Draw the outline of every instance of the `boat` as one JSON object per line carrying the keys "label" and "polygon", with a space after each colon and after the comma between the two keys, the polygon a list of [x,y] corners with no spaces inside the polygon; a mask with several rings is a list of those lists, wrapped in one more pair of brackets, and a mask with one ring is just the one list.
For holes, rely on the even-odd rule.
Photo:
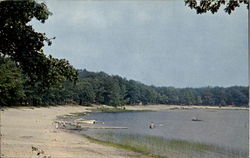
{"label": "boat", "polygon": [[80,120],[76,121],[78,124],[95,124],[96,122],[96,120]]}
{"label": "boat", "polygon": [[202,121],[202,120],[196,117],[194,117],[193,116],[192,121]]}

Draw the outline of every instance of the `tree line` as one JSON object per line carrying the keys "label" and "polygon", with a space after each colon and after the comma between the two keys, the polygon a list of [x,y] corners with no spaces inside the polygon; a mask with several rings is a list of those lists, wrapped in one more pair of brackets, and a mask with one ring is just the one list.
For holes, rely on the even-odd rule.
{"label": "tree line", "polygon": [[248,99],[249,94],[248,87],[240,86],[234,86],[225,88],[221,87],[213,87],[191,88],[158,87],[154,86],[149,86],[137,81],[131,80],[126,79],[116,75],[112,76],[107,74],[103,72],[90,72],[86,70],[78,70],[79,75],[79,79],[74,87],[73,85],[66,87],[71,90],[72,99],[76,102],[80,104],[105,104],[115,106],[119,106],[127,104],[131,105],[144,104],[144,105],[151,104],[159,104],[192,105],[201,105],[222,106],[229,105],[240,106],[244,106],[248,105]]}
{"label": "tree line", "polygon": [[35,98],[38,105],[46,105],[73,104],[87,105],[94,104],[102,104],[114,106],[131,105],[136,105],[141,104],[145,105],[150,104],[184,105],[199,105],[222,106],[230,105],[239,106],[244,106],[248,105],[249,95],[248,87],[240,86],[234,86],[225,88],[221,87],[184,88],[164,87],[149,86],[137,81],[131,80],[115,75],[109,75],[103,72],[90,72],[86,70],[78,70],[78,80],[74,83],[70,81],[65,81],[61,86],[47,89],[42,93],[39,93],[25,82],[25,76],[21,73],[21,69],[20,69],[14,65],[16,64],[9,59],[0,59],[0,87],[1,91],[0,102],[1,105],[34,105],[33,100]]}

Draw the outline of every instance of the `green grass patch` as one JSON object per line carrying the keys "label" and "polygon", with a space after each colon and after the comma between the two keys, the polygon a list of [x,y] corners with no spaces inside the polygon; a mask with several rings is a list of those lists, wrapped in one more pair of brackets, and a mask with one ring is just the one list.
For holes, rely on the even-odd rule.
{"label": "green grass patch", "polygon": [[161,137],[143,135],[135,134],[129,134],[109,132],[104,133],[96,133],[96,138],[89,138],[102,143],[106,145],[111,145],[115,147],[119,147],[148,155],[153,155],[159,157],[167,157],[172,158],[170,157],[181,158],[236,158],[248,158],[248,153],[241,152],[216,146],[215,145],[205,144],[180,140],[176,140],[172,139],[171,140]]}
{"label": "green grass patch", "polygon": [[95,143],[99,143],[99,144],[111,146],[117,148],[119,148],[132,151],[140,153],[144,155],[150,156],[154,158],[165,158],[159,155],[154,155],[149,152],[150,151],[143,149],[145,148],[140,148],[134,147],[130,145],[124,144],[115,143],[110,141],[105,141],[91,137],[84,134],[81,134],[90,141]]}

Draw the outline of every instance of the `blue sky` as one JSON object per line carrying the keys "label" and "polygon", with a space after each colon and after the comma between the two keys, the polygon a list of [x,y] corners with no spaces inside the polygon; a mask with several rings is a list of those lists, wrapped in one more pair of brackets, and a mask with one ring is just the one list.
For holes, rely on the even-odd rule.
{"label": "blue sky", "polygon": [[45,47],[46,53],[58,58],[66,58],[74,67],[94,71],[103,71],[109,74],[117,75],[142,82],[146,84],[160,86],[189,87],[219,86],[248,85],[248,62],[247,58],[248,52],[248,43],[247,39],[248,29],[247,22],[248,19],[246,6],[243,5],[230,15],[226,14],[222,9],[216,14],[206,13],[208,14],[197,15],[195,11],[185,6],[183,0],[149,1],[136,0],[98,1],[82,1],[78,0],[70,1],[69,0],[59,1],[45,1],[49,9],[54,14],[43,24],[32,21],[32,23],[37,31],[46,33],[48,37],[56,37],[51,47]]}

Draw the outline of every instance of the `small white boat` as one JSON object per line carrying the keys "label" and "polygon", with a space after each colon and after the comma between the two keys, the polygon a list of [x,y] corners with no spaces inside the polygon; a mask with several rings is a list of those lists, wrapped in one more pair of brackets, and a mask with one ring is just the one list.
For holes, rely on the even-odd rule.
{"label": "small white boat", "polygon": [[95,124],[96,122],[96,120],[80,120],[76,121],[78,124]]}

